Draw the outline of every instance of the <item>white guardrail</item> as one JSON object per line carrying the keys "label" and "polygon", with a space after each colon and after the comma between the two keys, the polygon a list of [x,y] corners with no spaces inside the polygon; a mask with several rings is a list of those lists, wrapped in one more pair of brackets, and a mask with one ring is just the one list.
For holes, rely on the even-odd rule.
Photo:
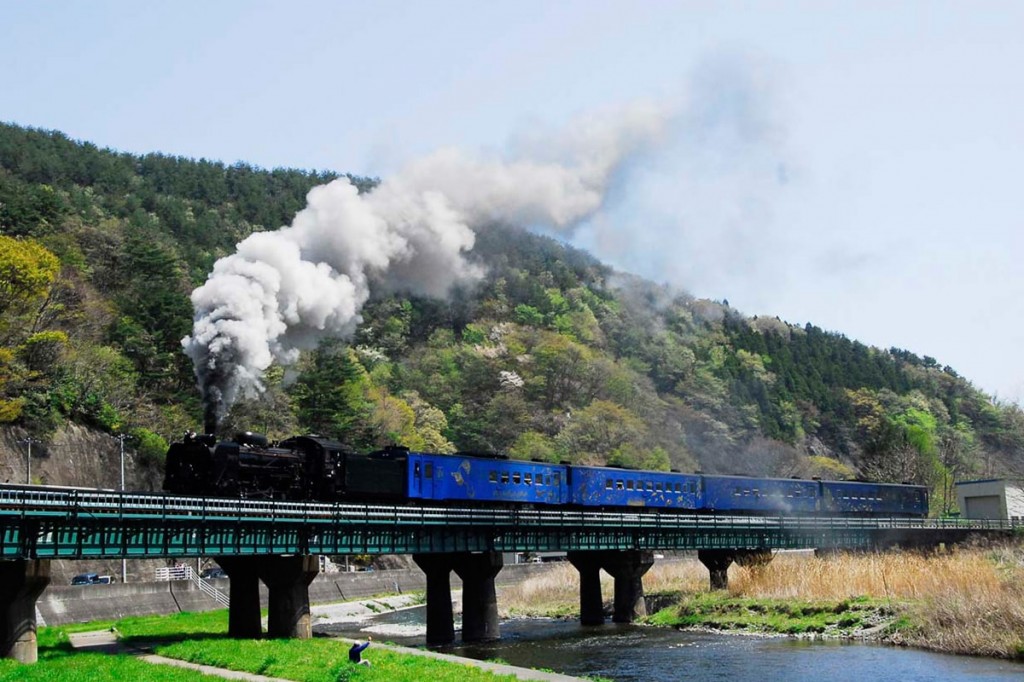
{"label": "white guardrail", "polygon": [[155,572],[155,580],[160,581],[189,580],[194,584],[205,594],[224,607],[228,607],[230,603],[229,597],[214,587],[207,581],[205,580],[188,565],[177,565],[170,567],[164,567],[158,568]]}

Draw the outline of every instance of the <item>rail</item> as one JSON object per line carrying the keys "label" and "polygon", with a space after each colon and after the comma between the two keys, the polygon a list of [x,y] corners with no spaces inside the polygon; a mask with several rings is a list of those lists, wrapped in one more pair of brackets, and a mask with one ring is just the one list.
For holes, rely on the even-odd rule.
{"label": "rail", "polygon": [[12,518],[42,520],[144,520],[159,521],[272,523],[276,526],[301,525],[478,527],[559,528],[569,526],[626,529],[637,531],[674,531],[727,529],[758,530],[993,530],[1011,531],[1024,528],[1024,521],[949,518],[937,519],[894,517],[816,516],[783,516],[698,513],[660,509],[618,511],[479,507],[460,507],[304,502],[192,497],[154,493],[121,492],[80,488],[54,488],[1,485],[0,490],[0,521]]}

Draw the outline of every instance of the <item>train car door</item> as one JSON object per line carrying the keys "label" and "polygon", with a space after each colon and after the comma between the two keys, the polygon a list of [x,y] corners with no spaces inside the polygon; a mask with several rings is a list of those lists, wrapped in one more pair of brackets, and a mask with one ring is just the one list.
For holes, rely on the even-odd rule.
{"label": "train car door", "polygon": [[410,453],[409,458],[409,464],[411,473],[410,488],[410,497],[421,499],[434,499],[434,463],[428,459],[419,454]]}

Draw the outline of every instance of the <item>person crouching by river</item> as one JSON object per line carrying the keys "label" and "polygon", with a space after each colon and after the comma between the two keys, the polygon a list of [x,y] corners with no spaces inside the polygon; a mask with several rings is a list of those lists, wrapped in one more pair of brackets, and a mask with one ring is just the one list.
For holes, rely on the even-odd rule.
{"label": "person crouching by river", "polygon": [[354,643],[349,650],[349,661],[355,664],[369,666],[371,665],[370,661],[361,659],[362,652],[369,646],[372,640],[372,636],[368,636],[367,641],[361,644],[358,642]]}

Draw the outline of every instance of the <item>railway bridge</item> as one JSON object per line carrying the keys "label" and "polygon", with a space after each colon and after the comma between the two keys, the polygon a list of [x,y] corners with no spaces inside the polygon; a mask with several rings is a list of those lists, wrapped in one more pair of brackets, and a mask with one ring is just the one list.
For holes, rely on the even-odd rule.
{"label": "railway bridge", "polygon": [[269,596],[268,635],[272,637],[311,637],[308,585],[317,573],[317,555],[356,554],[411,554],[427,578],[427,643],[440,644],[455,640],[449,576],[453,570],[463,581],[463,641],[498,639],[498,614],[494,582],[505,552],[565,551],[580,575],[581,623],[591,626],[604,622],[599,576],[601,568],[614,577],[614,621],[627,623],[646,613],[642,577],[653,563],[654,551],[695,550],[709,570],[712,588],[725,588],[729,564],[766,560],[773,549],[879,549],[898,545],[922,547],[961,542],[971,535],[1008,535],[1018,530],[1016,524],[996,521],[715,515],[643,510],[604,511],[528,508],[461,507],[320,503],[189,497],[161,494],[0,485],[0,654],[28,662],[36,660],[35,601],[49,582],[49,559],[214,557],[230,576],[229,635],[236,637],[262,636],[258,582],[266,584]]}

